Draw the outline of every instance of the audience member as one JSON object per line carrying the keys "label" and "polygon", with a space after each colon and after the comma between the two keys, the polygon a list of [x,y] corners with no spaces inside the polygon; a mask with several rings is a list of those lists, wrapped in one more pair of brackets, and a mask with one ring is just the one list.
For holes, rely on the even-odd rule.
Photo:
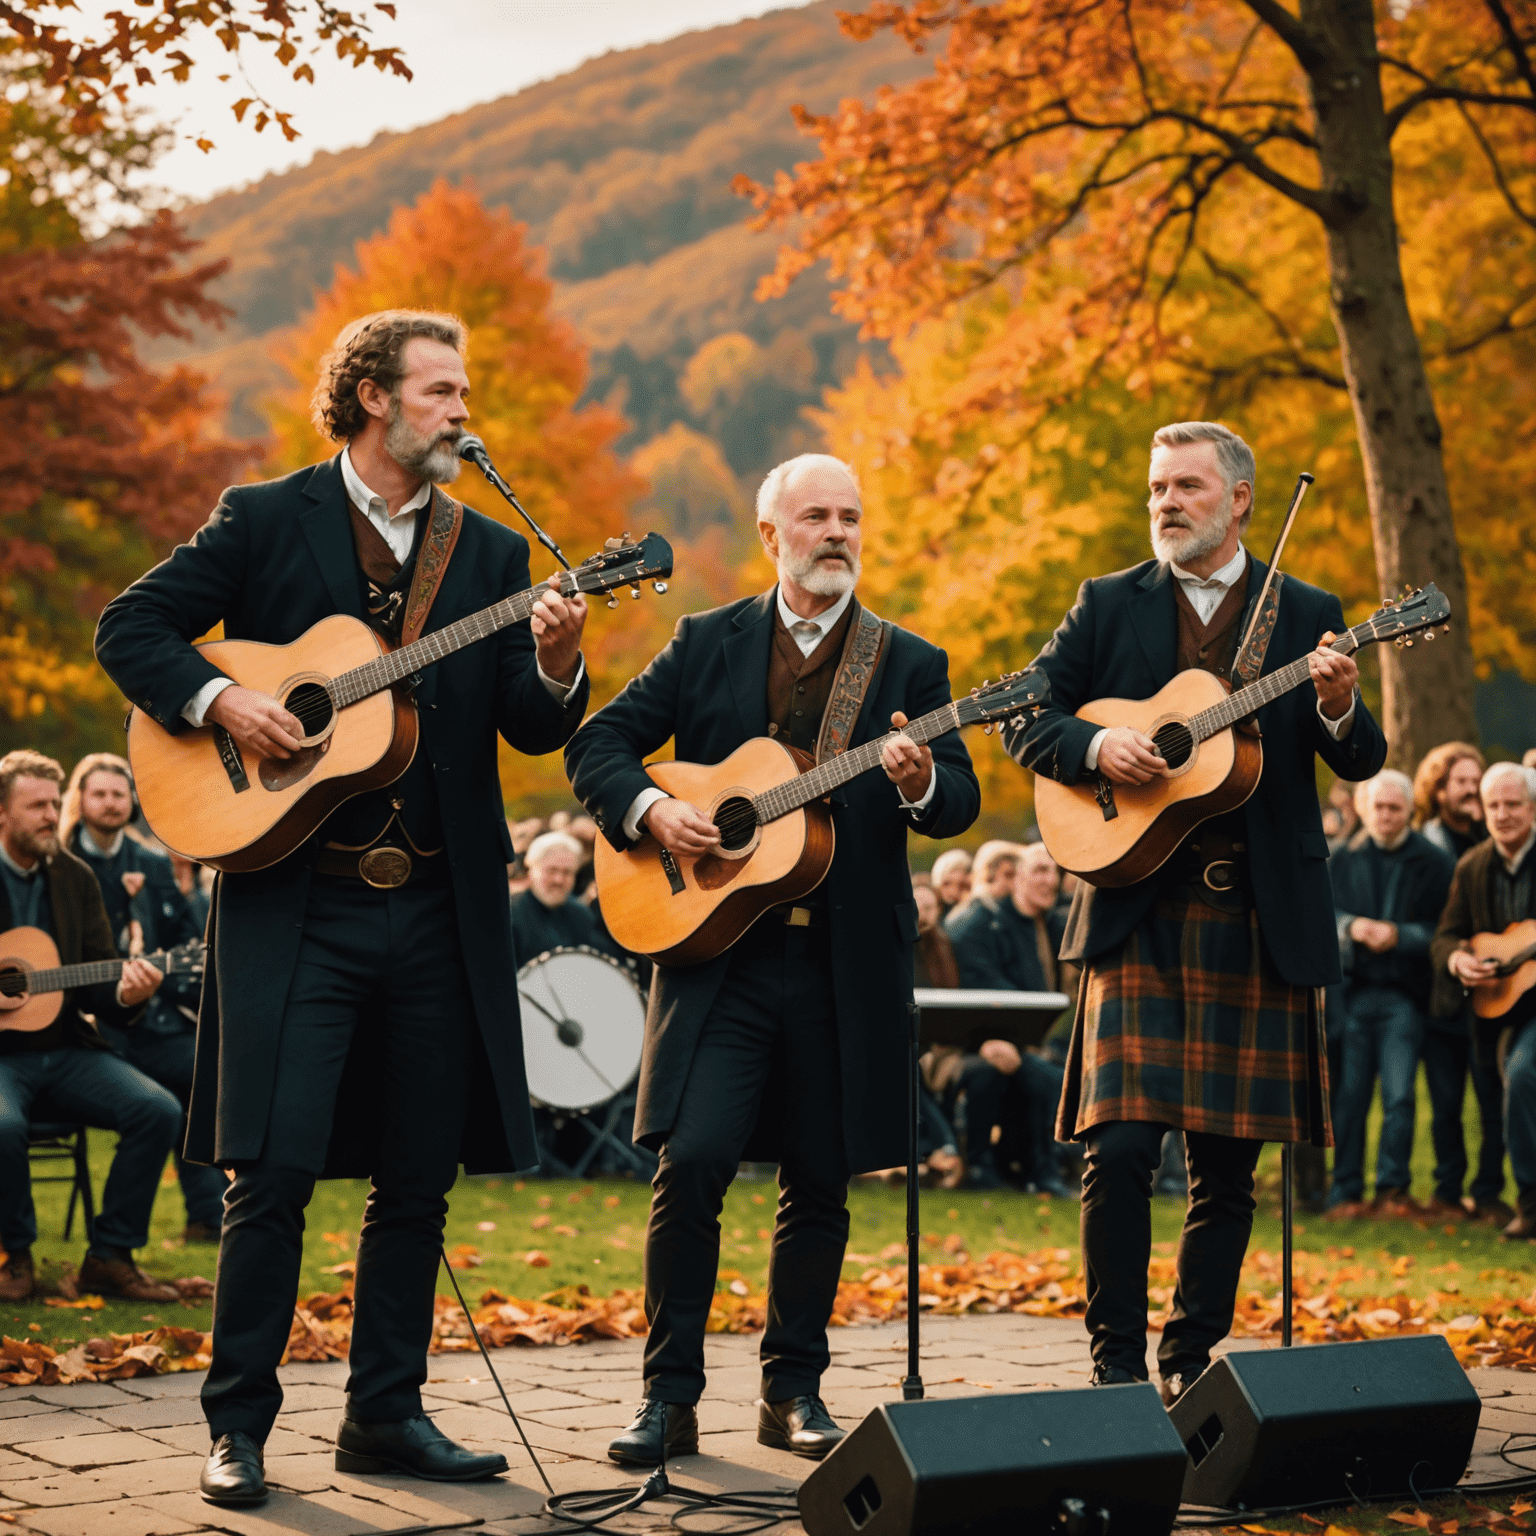
{"label": "audience member", "polygon": [[941,904],[941,919],[968,897],[971,887],[972,855],[962,848],[952,848],[940,854],[932,867],[930,878]]}
{"label": "audience member", "polygon": [[1353,836],[1359,825],[1359,817],[1356,809],[1354,784],[1339,780],[1331,786],[1328,796],[1328,805],[1337,815],[1337,829],[1329,838],[1330,853],[1341,846]]}
{"label": "audience member", "polygon": [[1024,991],[1059,991],[1061,964],[1057,958],[1065,925],[1055,908],[1061,872],[1042,843],[1034,843],[1021,849],[1014,865],[1014,877],[1006,895],[980,898],[948,924],[963,987]]}
{"label": "audience member", "polygon": [[520,967],[543,952],[560,947],[585,946],[613,953],[613,948],[590,909],[571,894],[583,851],[580,843],[567,832],[549,831],[534,839],[526,853],[529,887],[512,900],[511,913],[515,956]]}
{"label": "audience member", "polygon": [[[63,802],[59,834],[65,849],[81,858],[96,876],[117,953],[136,955],[183,945],[200,938],[203,932],[178,884],[169,858],[142,845],[128,827],[135,810],[131,771],[125,759],[109,753],[93,753],[80,760],[71,775]],[[131,1027],[119,1031],[102,1022],[101,1032],[118,1054],[176,1096],[185,1113],[191,1091],[196,1044],[196,1017],[202,982],[201,971],[167,976]],[[184,1162],[178,1153],[176,1160],[187,1219],[182,1238],[188,1242],[219,1242],[227,1179],[219,1167]]]}
{"label": "audience member", "polygon": [[[1329,1213],[1340,1220],[1370,1214],[1393,1216],[1422,1214],[1408,1193],[1415,1114],[1415,1083],[1425,1026],[1424,1004],[1430,984],[1429,949],[1450,883],[1452,864],[1445,854],[1409,826],[1413,784],[1400,772],[1385,770],[1361,787],[1365,827],[1334,854],[1330,865],[1344,978],[1342,999],[1345,1016],[1342,1083],[1334,1105],[1335,1156]],[[1378,1074],[1383,1108],[1374,1202],[1363,1203],[1363,1167],[1367,1118]]]}
{"label": "audience member", "polygon": [[944,920],[947,929],[953,934],[954,924],[984,898],[1003,900],[1009,896],[1018,862],[1019,844],[1004,840],[991,840],[982,844],[977,850],[972,863],[970,888],[966,898],[948,912]]}
{"label": "audience member", "polygon": [[[1469,994],[1496,981],[1494,964],[1473,956],[1469,942],[1477,934],[1501,933],[1511,924],[1536,916],[1536,862],[1529,857],[1536,842],[1536,770],[1507,761],[1492,764],[1481,777],[1480,796],[1489,838],[1461,857],[1431,950],[1434,980],[1431,1008],[1443,1020],[1458,1016]],[[1536,1031],[1528,1027],[1536,1013],[1535,989],[1518,998],[1501,1018],[1475,1021],[1473,1049],[1480,1061],[1502,1063],[1505,1132],[1519,1208],[1503,1232],[1511,1239],[1536,1240]]]}
{"label": "audience member", "polygon": [[[135,1264],[132,1252],[148,1242],[150,1217],[162,1170],[180,1131],[182,1112],[175,1096],[111,1052],[84,1013],[109,1025],[126,1026],[154,993],[163,977],[147,961],[126,961],[121,980],[66,992],[60,1014],[41,1031],[0,1030],[0,1245],[7,1258],[0,1270],[0,1301],[25,1301],[36,1288],[31,1250],[37,1234],[28,1152],[29,1121],[54,1117],[117,1131],[119,1139],[78,1277],[81,1290],[155,1304],[179,1300],[177,1288],[157,1283]],[[96,878],[79,859],[62,848],[58,836],[63,771],[54,760],[23,748],[0,757],[0,932],[30,926],[51,935],[63,965],[115,958],[116,953]],[[0,1002],[8,1012],[19,1000]]]}
{"label": "audience member", "polygon": [[176,884],[186,900],[199,934],[205,934],[211,903],[211,878],[213,871],[172,850],[167,850]]}
{"label": "audience member", "polygon": [[1414,777],[1414,824],[1422,834],[1455,861],[1487,836],[1478,789],[1485,766],[1482,754],[1471,744],[1454,740],[1434,749],[1424,757]]}
{"label": "audience member", "polygon": [[918,941],[914,947],[914,986],[921,988],[954,988],[960,985],[954,951],[949,937],[942,926],[940,897],[930,885],[920,885],[914,878],[913,895],[917,910]]}

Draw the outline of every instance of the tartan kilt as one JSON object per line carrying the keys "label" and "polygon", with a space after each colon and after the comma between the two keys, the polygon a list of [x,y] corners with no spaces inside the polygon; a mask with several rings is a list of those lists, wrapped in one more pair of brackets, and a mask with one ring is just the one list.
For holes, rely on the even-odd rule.
{"label": "tartan kilt", "polygon": [[1056,1130],[1058,1140],[1078,1139],[1095,1125],[1115,1121],[1158,1122],[1181,1130],[1258,1140],[1332,1145],[1321,989],[1290,985],[1278,975],[1262,940],[1256,912],[1227,913],[1182,896],[1160,896],[1118,950],[1088,963],[1079,992]]}

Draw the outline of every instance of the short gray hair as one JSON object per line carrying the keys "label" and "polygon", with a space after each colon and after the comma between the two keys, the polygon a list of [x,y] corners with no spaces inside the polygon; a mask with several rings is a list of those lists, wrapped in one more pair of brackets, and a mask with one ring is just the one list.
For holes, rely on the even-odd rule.
{"label": "short gray hair", "polygon": [[1481,799],[1496,781],[1508,777],[1516,778],[1525,789],[1526,797],[1529,801],[1536,802],[1536,770],[1507,760],[1494,763],[1488,767],[1480,780],[1479,793]]}
{"label": "short gray hair", "polygon": [[953,871],[969,873],[972,866],[972,858],[969,852],[962,848],[952,848],[940,854],[935,861],[930,873],[931,878],[935,883],[942,882]]}
{"label": "short gray hair", "polygon": [[759,487],[756,498],[756,516],[758,522],[767,522],[779,527],[781,505],[784,489],[790,478],[800,469],[814,466],[840,469],[848,475],[857,493],[859,486],[857,474],[851,465],[833,456],[820,453],[804,453],[781,463],[770,470]]}
{"label": "short gray hair", "polygon": [[1238,482],[1246,481],[1250,485],[1251,498],[1248,510],[1239,521],[1239,532],[1245,532],[1251,520],[1256,492],[1256,464],[1253,452],[1243,439],[1224,425],[1215,422],[1192,421],[1165,425],[1154,433],[1151,442],[1152,448],[1178,446],[1209,441],[1215,445],[1217,464],[1230,496]]}
{"label": "short gray hair", "polygon": [[541,863],[547,854],[560,850],[569,852],[579,865],[586,853],[577,839],[562,831],[557,830],[543,833],[531,842],[524,856],[524,863],[530,869]]}
{"label": "short gray hair", "polygon": [[1373,803],[1376,791],[1382,787],[1391,787],[1397,789],[1403,796],[1411,811],[1413,803],[1413,785],[1411,780],[1405,773],[1391,769],[1384,769],[1361,786],[1361,799],[1363,805],[1368,806]]}

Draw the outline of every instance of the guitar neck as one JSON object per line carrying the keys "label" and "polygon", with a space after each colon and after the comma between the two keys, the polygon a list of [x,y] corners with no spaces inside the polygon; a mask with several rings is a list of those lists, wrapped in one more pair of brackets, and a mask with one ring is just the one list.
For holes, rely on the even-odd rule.
{"label": "guitar neck", "polygon": [[[65,991],[121,979],[125,960],[115,959],[82,963],[27,972],[8,972],[0,975],[0,995],[17,995],[24,991],[30,995]],[[169,972],[169,958],[163,951],[141,957],[160,970]]]}
{"label": "guitar neck", "polygon": [[346,707],[402,681],[460,649],[484,639],[513,624],[529,618],[534,606],[546,590],[542,585],[517,594],[332,679],[329,689],[337,709]]}
{"label": "guitar neck", "polygon": [[[820,798],[879,764],[885,740],[880,738],[854,748],[754,797],[753,802],[759,824],[766,824]],[[962,724],[958,702],[952,701],[902,728],[902,733],[920,746],[959,728]]]}
{"label": "guitar neck", "polygon": [[1500,963],[1499,968],[1499,975],[1504,976],[1512,975],[1523,965],[1536,958],[1536,945],[1531,945]]}
{"label": "guitar neck", "polygon": [[[1191,717],[1189,723],[1196,741],[1203,741],[1253,715],[1258,709],[1298,687],[1310,678],[1308,657],[1303,656],[1231,694],[1223,701]],[[1360,648],[1361,638],[1352,629],[1332,642],[1330,649],[1339,654],[1350,654]]]}

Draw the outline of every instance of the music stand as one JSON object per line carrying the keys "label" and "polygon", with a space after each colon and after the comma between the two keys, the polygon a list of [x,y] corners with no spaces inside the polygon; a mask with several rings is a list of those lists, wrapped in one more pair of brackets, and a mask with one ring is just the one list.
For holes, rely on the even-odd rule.
{"label": "music stand", "polygon": [[920,1070],[919,1061],[924,1044],[952,1044],[974,1049],[987,1039],[1008,1039],[1021,1049],[1039,1042],[1072,999],[1060,993],[948,988],[917,988],[909,1005],[908,1150],[906,1174],[908,1274],[907,1284],[908,1372],[902,1383],[903,1400],[923,1399],[924,1388],[920,1372],[920,1251],[920,1195],[918,1174]]}

